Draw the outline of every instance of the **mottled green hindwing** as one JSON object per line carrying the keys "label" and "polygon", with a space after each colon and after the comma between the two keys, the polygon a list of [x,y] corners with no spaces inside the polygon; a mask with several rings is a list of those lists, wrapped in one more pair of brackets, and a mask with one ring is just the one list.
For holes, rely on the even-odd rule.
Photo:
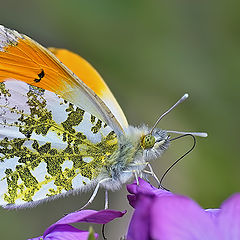
{"label": "mottled green hindwing", "polygon": [[99,176],[105,165],[109,156],[118,149],[118,142],[117,137],[110,127],[89,113],[64,100],[53,93],[27,84],[16,80],[0,83],[0,204],[5,205],[10,204],[15,207],[29,202],[42,200],[56,195],[65,193],[72,190],[81,189],[88,185]]}

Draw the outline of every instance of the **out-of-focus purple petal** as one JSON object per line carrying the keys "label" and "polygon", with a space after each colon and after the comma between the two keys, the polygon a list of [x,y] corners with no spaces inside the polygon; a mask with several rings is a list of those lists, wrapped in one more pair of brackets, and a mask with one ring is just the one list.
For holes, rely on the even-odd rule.
{"label": "out-of-focus purple petal", "polygon": [[[78,222],[88,222],[92,223],[105,224],[115,219],[116,218],[121,217],[127,212],[125,211],[121,212],[119,211],[107,209],[108,210],[102,210],[98,211],[92,210],[84,210],[76,212],[71,213],[61,219],[54,224],[49,227],[44,233],[43,236],[35,238],[29,239],[30,240],[42,240],[40,239],[49,240],[87,240],[88,238],[88,232],[80,230],[68,224],[70,224]],[[98,234],[95,234],[96,239],[98,236]]]}
{"label": "out-of-focus purple petal", "polygon": [[155,188],[140,178],[138,186],[136,182],[127,186],[128,192],[133,195],[128,195],[129,202],[135,209],[129,228],[128,235],[128,239],[134,240],[143,239],[186,240],[240,240],[240,193],[234,195],[223,203],[220,209],[210,209],[204,210],[196,203],[189,198],[173,194],[163,190]]}
{"label": "out-of-focus purple petal", "polygon": [[122,212],[114,210],[107,209],[105,210],[96,211],[94,210],[83,210],[76,212],[71,213],[67,215],[52,225],[45,231],[43,235],[44,237],[48,234],[53,231],[56,226],[64,224],[69,224],[79,222],[88,222],[101,224],[105,224],[115,219],[116,218],[121,217],[127,212],[125,211]]}
{"label": "out-of-focus purple petal", "polygon": [[116,218],[121,217],[126,213],[126,211],[122,211],[124,212],[108,209],[104,210],[99,210],[101,211],[92,210],[83,210],[71,213],[67,215],[55,223],[56,224],[69,224],[79,222],[88,222],[100,224],[105,224],[111,221]]}
{"label": "out-of-focus purple petal", "polygon": [[213,221],[217,221],[216,220],[219,214],[220,210],[221,209],[205,209],[205,212],[211,217]]}
{"label": "out-of-focus purple petal", "polygon": [[[59,225],[54,228],[54,230],[45,237],[44,240],[87,240],[88,238],[89,232],[80,230],[70,225],[68,225],[62,224],[64,225]],[[99,235],[95,234],[95,238],[99,237],[97,236]]]}
{"label": "out-of-focus purple petal", "polygon": [[[45,236],[41,236],[36,238],[28,239],[29,240],[69,240],[87,240],[88,238],[89,232],[80,230],[70,225],[66,224],[62,224],[54,227],[51,232],[50,232]],[[98,238],[98,234],[96,233],[94,234],[96,239]]]}
{"label": "out-of-focus purple petal", "polygon": [[172,193],[165,190],[159,189],[153,186],[147,182],[140,178],[139,179],[139,186],[135,180],[134,183],[127,185],[127,189],[130,194],[134,194],[132,195],[127,195],[130,205],[135,208],[137,199],[136,196],[136,195],[140,193],[145,194],[151,195],[158,196],[158,197],[168,195],[172,195]]}
{"label": "out-of-focus purple petal", "polygon": [[174,196],[164,196],[159,198],[155,198],[151,208],[151,235],[152,239],[177,240],[201,240],[205,239],[214,240],[222,240],[222,239],[217,230],[216,226],[209,215],[203,210],[200,206],[190,199],[186,197],[176,195]]}
{"label": "out-of-focus purple petal", "polygon": [[240,238],[240,193],[238,193],[233,195],[224,202],[221,207],[221,210],[218,217],[218,225],[219,229],[221,232],[224,240],[239,240]]}
{"label": "out-of-focus purple petal", "polygon": [[[89,235],[89,232],[80,230],[70,225],[68,225],[62,224],[64,225],[59,225],[54,228],[54,231],[53,231],[44,237],[45,236],[41,236],[36,238],[28,239],[29,240],[69,240],[87,240]],[[96,239],[98,238],[98,234],[94,233]]]}
{"label": "out-of-focus purple petal", "polygon": [[135,208],[136,202],[136,198],[137,200],[136,195],[127,195],[127,199],[128,199],[130,205],[134,208]]}
{"label": "out-of-focus purple petal", "polygon": [[134,213],[129,226],[127,237],[127,239],[132,240],[149,240],[150,230],[150,210],[152,203],[152,197],[147,195],[140,195],[138,201],[136,208],[137,209]]}

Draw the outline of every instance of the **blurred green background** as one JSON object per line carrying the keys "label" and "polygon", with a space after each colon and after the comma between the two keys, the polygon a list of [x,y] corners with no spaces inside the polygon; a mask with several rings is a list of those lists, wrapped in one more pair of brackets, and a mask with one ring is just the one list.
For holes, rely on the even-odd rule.
{"label": "blurred green background", "polygon": [[[195,150],[170,172],[164,182],[165,186],[176,192],[190,196],[206,208],[218,207],[221,202],[231,194],[239,190],[240,176],[239,145],[240,113],[239,109],[240,91],[240,26],[239,1],[192,1],[183,0],[157,1],[151,0],[121,1],[43,0],[39,1],[10,0],[1,2],[0,16],[1,24],[26,34],[45,46],[52,46],[66,48],[78,53],[92,63],[102,75],[122,107],[131,125],[146,123],[151,126],[160,114],[169,107],[187,91],[190,95],[190,99],[180,106],[158,124],[162,129],[201,131],[206,131],[210,134],[207,139],[198,138]],[[25,239],[41,235],[47,227],[65,214],[81,207],[89,198],[90,192],[45,203],[34,208],[7,211],[0,209],[0,225],[1,239]],[[128,209],[128,215],[107,225],[106,234],[109,239],[118,239],[125,234],[132,210],[127,203],[125,185],[120,192],[110,193],[110,208],[121,210]],[[192,141],[186,138],[173,143],[165,155],[152,164],[159,178],[171,163],[191,147]],[[91,209],[101,209],[104,205],[104,195],[100,193],[92,205]],[[87,229],[88,224],[80,227]]]}

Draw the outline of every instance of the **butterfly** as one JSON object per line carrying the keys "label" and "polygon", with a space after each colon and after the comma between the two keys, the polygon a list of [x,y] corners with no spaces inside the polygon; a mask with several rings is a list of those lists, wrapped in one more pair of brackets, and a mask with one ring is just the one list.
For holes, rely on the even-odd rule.
{"label": "butterfly", "polygon": [[[29,207],[44,201],[75,192],[81,192],[95,187],[94,193],[86,205],[92,202],[100,186],[107,190],[117,190],[131,178],[148,174],[155,176],[150,165],[149,161],[160,156],[168,147],[170,143],[169,131],[157,129],[155,125],[152,129],[146,126],[138,127],[129,126],[125,116],[119,105],[108,87],[97,71],[85,60],[80,56],[65,49],[45,48],[30,38],[13,30],[0,25],[0,205],[6,208]],[[171,109],[187,98],[186,93]],[[195,134],[203,137],[204,133]]]}

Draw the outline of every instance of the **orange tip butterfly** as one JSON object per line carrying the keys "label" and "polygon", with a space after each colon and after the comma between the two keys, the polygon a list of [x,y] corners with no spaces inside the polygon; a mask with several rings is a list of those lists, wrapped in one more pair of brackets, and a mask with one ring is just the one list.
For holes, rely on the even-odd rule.
{"label": "orange tip butterfly", "polygon": [[[187,93],[181,99],[159,118],[153,128],[129,126],[124,114],[108,87],[96,70],[85,60],[79,56],[65,49],[45,48],[28,37],[13,30],[0,25],[0,204],[5,208],[27,207],[32,206],[46,200],[51,199],[74,192],[78,192],[95,187],[94,193],[84,208],[94,199],[100,186],[106,190],[116,190],[133,177],[151,175],[156,177],[148,161],[158,157],[167,149],[170,143],[169,133],[185,134],[185,132],[179,132],[157,129],[156,126],[161,119],[176,106],[187,98]],[[189,134],[205,137],[207,133],[191,133]],[[107,200],[104,207],[107,207]]]}

